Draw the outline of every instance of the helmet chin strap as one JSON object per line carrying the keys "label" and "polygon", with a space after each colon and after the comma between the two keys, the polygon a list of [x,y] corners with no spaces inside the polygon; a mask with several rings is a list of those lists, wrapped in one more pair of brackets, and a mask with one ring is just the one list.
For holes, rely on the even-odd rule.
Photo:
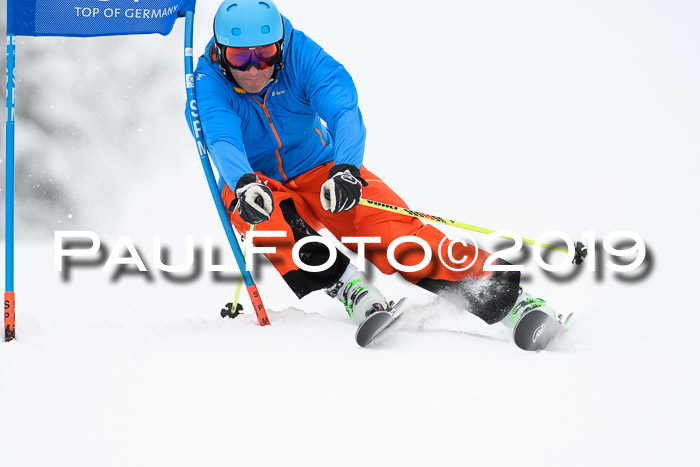
{"label": "helmet chin strap", "polygon": [[270,82],[277,82],[277,76],[280,71],[284,66],[284,64],[282,63],[278,63],[280,64],[275,65],[274,71],[271,78]]}

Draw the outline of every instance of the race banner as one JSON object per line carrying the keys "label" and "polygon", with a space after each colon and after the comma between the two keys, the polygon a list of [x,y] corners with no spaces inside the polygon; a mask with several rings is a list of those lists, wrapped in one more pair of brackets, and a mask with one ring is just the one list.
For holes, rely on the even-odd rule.
{"label": "race banner", "polygon": [[7,7],[8,22],[7,33],[25,36],[59,36],[86,37],[116,35],[147,34],[154,33],[165,35],[170,33],[177,18],[185,15],[186,10],[194,12],[195,0],[8,0]]}

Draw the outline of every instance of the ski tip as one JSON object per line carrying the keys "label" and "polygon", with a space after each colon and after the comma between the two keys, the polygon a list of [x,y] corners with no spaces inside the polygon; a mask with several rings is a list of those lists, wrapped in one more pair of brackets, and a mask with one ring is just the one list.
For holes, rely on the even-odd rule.
{"label": "ski tip", "polygon": [[518,322],[513,330],[513,338],[516,346],[525,351],[540,351],[546,349],[549,345],[561,332],[564,327],[558,320],[554,318],[548,313],[540,308],[536,308],[525,313]]}
{"label": "ski tip", "polygon": [[387,311],[376,311],[364,320],[359,326],[356,332],[355,338],[357,343],[360,347],[364,347],[374,340],[374,339],[378,334],[380,329],[387,323],[391,321],[394,315],[390,311],[386,310]]}

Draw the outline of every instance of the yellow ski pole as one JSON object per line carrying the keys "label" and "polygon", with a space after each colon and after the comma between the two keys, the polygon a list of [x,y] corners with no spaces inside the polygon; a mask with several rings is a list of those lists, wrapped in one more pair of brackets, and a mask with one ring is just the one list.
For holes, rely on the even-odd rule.
{"label": "yellow ski pole", "polygon": [[[496,232],[495,230],[480,227],[432,215],[419,212],[412,210],[362,198],[358,204],[382,210],[430,221],[441,223],[445,225],[456,227],[484,234],[490,234]],[[573,263],[580,264],[587,255],[587,251],[582,242],[576,242]],[[568,249],[544,243],[542,243],[541,247],[569,254]],[[522,238],[523,243],[534,246],[536,241],[526,238]],[[514,240],[510,237],[504,236],[500,238]]]}

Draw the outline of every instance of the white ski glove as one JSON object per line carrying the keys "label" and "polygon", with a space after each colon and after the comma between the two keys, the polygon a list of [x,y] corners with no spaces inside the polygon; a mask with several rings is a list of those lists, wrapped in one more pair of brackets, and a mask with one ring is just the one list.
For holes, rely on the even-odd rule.
{"label": "white ski glove", "polygon": [[237,182],[235,191],[238,202],[239,213],[242,219],[247,223],[252,225],[257,224],[270,219],[270,216],[274,209],[273,198],[271,190],[259,180],[255,174],[249,173],[243,175]]}
{"label": "white ski glove", "polygon": [[321,203],[324,209],[335,214],[341,211],[348,211],[357,206],[362,196],[362,187],[369,185],[361,176],[360,171],[357,167],[351,164],[339,164],[330,169],[328,180],[322,185],[320,196]]}

